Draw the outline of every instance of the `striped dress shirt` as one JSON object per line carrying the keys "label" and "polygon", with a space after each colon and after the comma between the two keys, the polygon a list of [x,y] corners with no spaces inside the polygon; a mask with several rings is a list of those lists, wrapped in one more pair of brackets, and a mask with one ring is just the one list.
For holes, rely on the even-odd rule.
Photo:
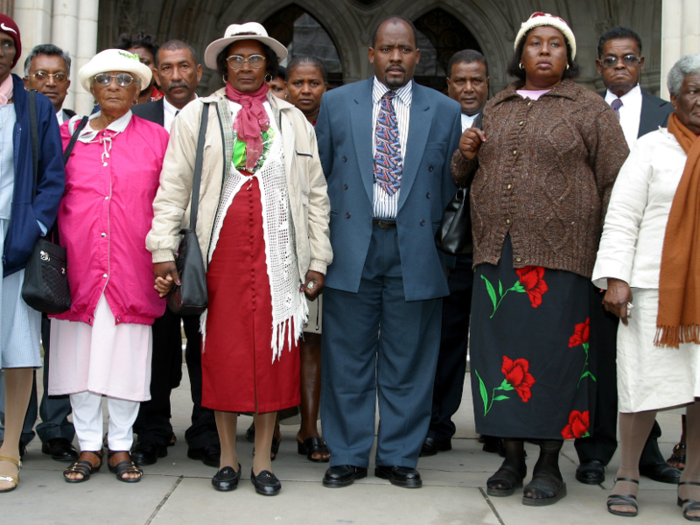
{"label": "striped dress shirt", "polygon": [[[412,99],[412,80],[408,84],[396,90],[397,96],[392,100],[397,118],[401,156],[405,159],[410,120],[410,111]],[[383,219],[396,219],[401,188],[391,196],[377,184],[373,183],[373,217]],[[380,82],[375,75],[373,83],[373,108],[372,153],[374,158],[376,151],[376,125],[380,110],[381,98],[390,89]]]}

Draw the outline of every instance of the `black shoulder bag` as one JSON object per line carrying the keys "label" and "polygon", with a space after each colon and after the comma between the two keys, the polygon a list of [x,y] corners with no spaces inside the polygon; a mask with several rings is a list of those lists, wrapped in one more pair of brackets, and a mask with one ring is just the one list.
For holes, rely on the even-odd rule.
{"label": "black shoulder bag", "polygon": [[[27,262],[22,290],[22,297],[29,306],[38,311],[49,314],[57,314],[69,310],[71,306],[71,299],[68,281],[66,249],[60,245],[57,221],[55,221],[47,236],[37,239],[32,253]],[[36,198],[38,179],[38,126],[36,112],[36,97],[34,91],[29,91],[29,107],[30,127],[33,161],[33,194]],[[87,115],[81,121],[74,133],[63,157],[65,166],[79,134],[88,121]]]}
{"label": "black shoulder bag", "polygon": [[455,196],[450,202],[444,212],[442,221],[435,239],[437,248],[450,255],[458,255],[472,252],[473,247],[472,242],[470,209],[469,202],[469,186],[463,188],[459,188]]}
{"label": "black shoulder bag", "polygon": [[181,285],[174,287],[167,297],[167,304],[171,311],[181,316],[191,316],[203,314],[208,305],[208,297],[206,275],[203,258],[197,236],[196,229],[203,160],[203,152],[208,119],[209,106],[206,102],[203,106],[196,156],[191,201],[190,228],[179,231],[183,237],[180,243],[176,263]]}

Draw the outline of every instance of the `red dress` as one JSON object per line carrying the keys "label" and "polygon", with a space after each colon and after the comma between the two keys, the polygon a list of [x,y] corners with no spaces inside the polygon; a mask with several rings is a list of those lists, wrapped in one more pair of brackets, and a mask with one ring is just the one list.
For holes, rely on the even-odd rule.
{"label": "red dress", "polygon": [[266,261],[261,196],[258,178],[252,178],[252,185],[245,181],[226,213],[207,276],[209,302],[206,325],[206,337],[202,358],[203,388],[202,406],[220,411],[241,412],[256,412],[263,413],[276,411],[298,405],[300,401],[300,363],[298,346],[296,340],[290,349],[287,341],[280,358],[272,362],[272,301]]}

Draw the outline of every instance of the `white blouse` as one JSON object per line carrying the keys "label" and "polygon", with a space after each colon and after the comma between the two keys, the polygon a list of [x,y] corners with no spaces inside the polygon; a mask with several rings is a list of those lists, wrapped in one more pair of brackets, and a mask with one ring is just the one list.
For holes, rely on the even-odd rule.
{"label": "white blouse", "polygon": [[661,255],[667,222],[672,203],[685,166],[687,156],[675,137],[664,127],[638,139],[632,148],[629,156],[620,171],[612,192],[592,278],[594,284],[601,288],[607,288],[607,278],[621,279],[634,288],[658,289],[659,283]]}

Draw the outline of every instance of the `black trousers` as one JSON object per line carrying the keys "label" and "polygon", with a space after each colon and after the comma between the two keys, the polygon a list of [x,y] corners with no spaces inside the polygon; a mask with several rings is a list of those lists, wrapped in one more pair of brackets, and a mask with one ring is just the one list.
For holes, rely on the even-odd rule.
{"label": "black trousers", "polygon": [[[591,390],[593,398],[590,406],[594,407],[589,437],[575,440],[575,446],[580,461],[598,460],[607,465],[617,449],[617,425],[618,407],[616,361],[616,340],[619,318],[604,310],[602,303],[604,293],[591,284],[590,341],[590,363],[596,377],[595,387]],[[660,425],[655,421],[649,437],[644,447],[640,461],[640,467],[665,461],[659,449],[657,440],[661,435]]]}
{"label": "black trousers", "polygon": [[472,260],[469,256],[458,256],[456,268],[451,271],[448,280],[450,295],[443,299],[442,325],[441,340],[432,399],[432,410],[428,436],[440,441],[450,440],[457,430],[451,418],[457,411],[461,402],[465,378],[473,277]]}
{"label": "black trousers", "polygon": [[[153,332],[152,370],[150,390],[151,400],[140,404],[139,413],[134,425],[134,431],[138,436],[139,441],[152,441],[164,447],[169,443],[173,431],[171,423],[171,390],[179,386],[182,376],[182,340],[180,326],[180,317],[167,310],[164,316],[156,320],[152,328]],[[199,317],[183,317],[187,345],[185,355],[190,380],[191,394],[194,405],[192,412],[192,424],[184,434],[189,448],[202,448],[206,446],[219,443],[218,435],[213,411],[202,407],[201,335],[199,333]]]}

